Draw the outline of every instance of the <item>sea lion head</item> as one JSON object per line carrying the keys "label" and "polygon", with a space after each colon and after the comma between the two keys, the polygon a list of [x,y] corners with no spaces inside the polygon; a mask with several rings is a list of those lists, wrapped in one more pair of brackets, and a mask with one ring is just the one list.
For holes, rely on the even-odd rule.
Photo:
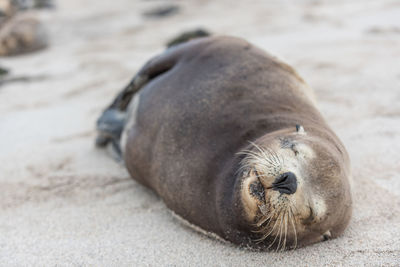
{"label": "sea lion head", "polygon": [[244,157],[241,162],[240,175],[240,196],[247,223],[252,227],[253,241],[260,244],[260,246],[280,250],[299,247],[336,237],[343,232],[349,221],[351,214],[351,203],[347,154],[338,140],[324,138],[319,135],[308,134],[301,126],[297,124],[296,128],[269,133],[250,145],[248,149],[241,152]]}

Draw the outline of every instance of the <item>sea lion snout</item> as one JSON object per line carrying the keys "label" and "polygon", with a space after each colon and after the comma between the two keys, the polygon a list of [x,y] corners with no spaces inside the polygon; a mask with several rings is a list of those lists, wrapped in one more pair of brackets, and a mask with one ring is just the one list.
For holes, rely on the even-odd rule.
{"label": "sea lion snout", "polygon": [[293,194],[296,192],[297,188],[297,179],[295,174],[291,172],[287,172],[282,174],[276,178],[272,185],[272,189],[281,193],[289,194]]}

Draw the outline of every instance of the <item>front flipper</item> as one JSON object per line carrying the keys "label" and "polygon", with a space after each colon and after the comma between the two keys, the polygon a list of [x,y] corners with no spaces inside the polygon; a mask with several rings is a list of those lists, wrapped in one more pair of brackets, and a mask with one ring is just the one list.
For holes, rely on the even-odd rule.
{"label": "front flipper", "polygon": [[184,32],[172,39],[167,43],[167,47],[169,48],[173,46],[187,42],[193,39],[205,37],[212,35],[207,31],[203,29],[200,28],[198,29]]}
{"label": "front flipper", "polygon": [[118,140],[120,136],[124,126],[125,117],[125,113],[117,109],[108,109],[103,112],[101,117],[97,121],[97,129],[99,133],[95,143],[99,146],[105,146],[108,142],[108,140]]}
{"label": "front flipper", "polygon": [[122,132],[126,123],[127,118],[128,106],[133,96],[150,81],[160,75],[172,69],[177,62],[181,54],[182,48],[178,47],[174,47],[167,50],[162,54],[147,62],[134,78],[131,81],[116,97],[110,105],[104,111],[97,121],[97,127],[98,135],[96,139],[96,145],[99,147],[104,147],[111,143],[114,150],[119,157],[121,157],[120,141]]}

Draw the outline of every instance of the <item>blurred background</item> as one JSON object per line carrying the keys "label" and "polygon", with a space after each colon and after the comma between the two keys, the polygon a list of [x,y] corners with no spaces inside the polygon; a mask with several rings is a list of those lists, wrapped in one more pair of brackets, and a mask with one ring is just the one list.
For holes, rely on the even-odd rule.
{"label": "blurred background", "polygon": [[[400,76],[400,0],[320,1],[316,0],[286,1],[252,0],[248,1],[206,0],[173,1],[161,0],[24,0],[0,0],[0,262],[6,266],[35,265],[215,265],[219,266],[292,265],[375,265],[400,266]],[[231,35],[244,38],[294,67],[316,93],[321,112],[347,147],[352,161],[354,214],[352,222],[343,237],[298,250],[281,253],[261,253],[238,248],[206,237],[191,230],[173,217],[158,197],[132,180],[123,168],[108,157],[107,152],[94,148],[95,122],[103,109],[148,59],[163,51],[170,40],[183,32],[201,28],[217,35]]]}

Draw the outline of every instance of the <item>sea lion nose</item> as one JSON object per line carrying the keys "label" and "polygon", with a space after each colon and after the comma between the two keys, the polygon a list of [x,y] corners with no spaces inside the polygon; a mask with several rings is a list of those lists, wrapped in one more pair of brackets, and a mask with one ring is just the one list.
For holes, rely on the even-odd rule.
{"label": "sea lion nose", "polygon": [[287,172],[280,175],[280,176],[276,178],[272,185],[272,189],[280,192],[281,193],[289,194],[293,194],[296,192],[297,188],[297,179],[294,173],[290,172]]}

